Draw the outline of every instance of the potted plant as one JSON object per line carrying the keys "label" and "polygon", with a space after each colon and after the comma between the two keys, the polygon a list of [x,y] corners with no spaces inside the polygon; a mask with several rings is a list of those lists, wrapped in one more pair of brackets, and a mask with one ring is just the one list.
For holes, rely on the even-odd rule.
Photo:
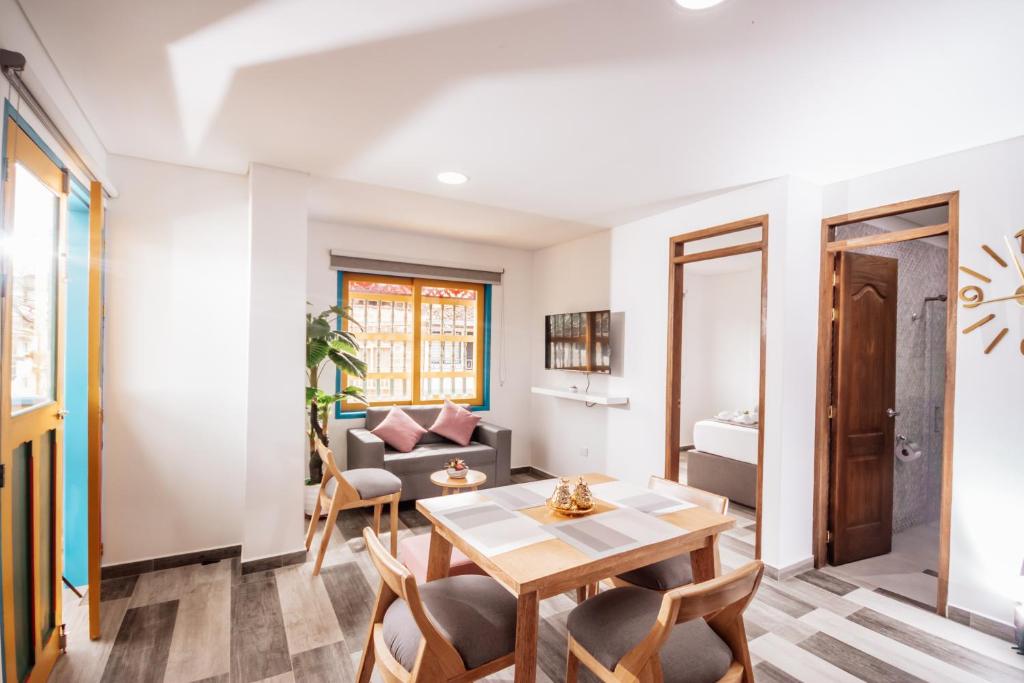
{"label": "potted plant", "polygon": [[316,439],[328,446],[327,427],[331,408],[339,401],[347,399],[366,404],[366,399],[361,387],[347,386],[338,393],[323,391],[319,386],[320,376],[327,367],[336,368],[352,377],[365,378],[367,366],[365,362],[358,358],[359,345],[354,335],[342,328],[345,320],[358,324],[350,315],[347,309],[337,306],[332,306],[316,315],[307,312],[306,319],[306,362],[307,372],[306,405],[310,420],[308,430],[308,467],[306,483],[305,510],[307,516],[311,515],[323,474],[323,463],[317,452]]}

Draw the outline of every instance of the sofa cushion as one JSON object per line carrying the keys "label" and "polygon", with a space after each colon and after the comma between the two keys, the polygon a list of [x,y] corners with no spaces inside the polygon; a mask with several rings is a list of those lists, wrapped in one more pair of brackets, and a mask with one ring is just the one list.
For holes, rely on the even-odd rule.
{"label": "sofa cushion", "polygon": [[[418,589],[425,608],[444,637],[451,642],[462,658],[467,669],[473,669],[515,651],[516,599],[492,578],[481,576],[455,576],[419,585]],[[396,660],[409,672],[413,669],[422,635],[412,616],[407,603],[400,599],[392,603],[383,617],[383,639]]]}
{"label": "sofa cushion", "polygon": [[394,405],[382,422],[369,431],[380,438],[388,445],[400,452],[408,452],[412,450],[427,431],[423,426],[419,424],[398,407]]}
{"label": "sofa cushion", "polygon": [[[585,601],[571,611],[567,621],[567,628],[572,637],[590,653],[603,666],[613,671],[621,658],[640,643],[654,625],[662,603],[662,595],[645,589],[628,587],[603,592]],[[702,617],[674,626],[659,653],[665,681],[696,683],[709,683],[720,680],[734,660],[731,649],[708,625]]]}
{"label": "sofa cushion", "polygon": [[495,449],[476,442],[471,442],[468,446],[462,447],[450,442],[419,445],[407,453],[385,452],[384,465],[386,469],[400,476],[416,473],[428,473],[443,469],[446,460],[455,457],[463,459],[469,468],[487,465],[494,465],[498,454]]}
{"label": "sofa cushion", "polygon": [[481,418],[465,408],[445,399],[444,404],[435,421],[429,428],[430,432],[444,437],[461,446],[465,446],[469,444],[474,431]]}
{"label": "sofa cushion", "polygon": [[384,469],[376,468],[359,468],[342,472],[341,476],[356,489],[361,499],[366,500],[396,493],[402,490],[402,481],[394,474]]}

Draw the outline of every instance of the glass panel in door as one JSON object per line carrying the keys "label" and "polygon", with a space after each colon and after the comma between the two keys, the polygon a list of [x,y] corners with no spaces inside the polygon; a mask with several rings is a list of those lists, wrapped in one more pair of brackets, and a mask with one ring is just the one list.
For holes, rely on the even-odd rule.
{"label": "glass panel in door", "polygon": [[29,170],[17,163],[12,226],[8,239],[8,248],[12,266],[11,371],[11,410],[15,413],[55,400],[56,301],[57,295],[57,242],[59,198]]}

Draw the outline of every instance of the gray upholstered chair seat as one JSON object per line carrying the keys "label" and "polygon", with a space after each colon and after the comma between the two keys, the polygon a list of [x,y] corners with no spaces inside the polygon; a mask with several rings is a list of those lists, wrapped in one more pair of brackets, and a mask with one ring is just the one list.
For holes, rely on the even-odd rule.
{"label": "gray upholstered chair seat", "polygon": [[376,468],[362,468],[341,472],[341,477],[356,489],[362,499],[370,499],[393,494],[401,490],[402,486],[401,479],[387,470]]}
{"label": "gray upholstered chair seat", "polygon": [[690,555],[686,553],[621,574],[617,578],[636,586],[656,591],[667,591],[693,582],[693,576]]}
{"label": "gray upholstered chair seat", "polygon": [[[467,669],[473,669],[515,651],[516,601],[514,597],[490,577],[465,575],[446,578],[419,585],[418,590],[423,604],[442,634],[458,651]],[[389,607],[383,619],[383,638],[393,656],[408,672],[413,669],[422,637],[406,602],[400,598]]]}
{"label": "gray upholstered chair seat", "polygon": [[[635,647],[648,633],[656,621],[662,602],[662,594],[641,588],[625,587],[603,592],[577,606],[568,617],[567,628],[572,637],[590,653],[604,667],[612,671],[623,656]],[[660,657],[665,681],[675,683],[709,683],[719,680],[729,668],[733,659],[731,649],[701,618],[675,625],[661,650]]]}

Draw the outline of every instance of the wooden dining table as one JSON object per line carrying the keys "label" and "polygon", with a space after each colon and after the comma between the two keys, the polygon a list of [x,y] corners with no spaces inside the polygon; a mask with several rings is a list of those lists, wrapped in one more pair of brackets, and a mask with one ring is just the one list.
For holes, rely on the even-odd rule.
{"label": "wooden dining table", "polygon": [[[453,546],[457,548],[517,598],[517,613],[514,680],[518,683],[533,683],[536,679],[540,601],[574,589],[587,586],[640,567],[688,552],[691,557],[694,582],[707,581],[716,575],[718,534],[735,526],[735,519],[701,507],[690,507],[656,516],[683,531],[680,535],[594,559],[562,539],[554,537],[506,552],[490,555],[481,552],[462,536],[457,527],[448,523],[435,499],[420,499],[416,509],[432,523],[427,575],[427,582],[448,576]],[[519,511],[543,524],[565,522],[564,518],[543,505]],[[457,494],[468,505],[489,502],[485,491]],[[582,477],[591,485],[617,480],[602,474],[586,474]],[[595,493],[595,514],[618,507],[598,498]],[[551,480],[552,492],[557,480]]]}

